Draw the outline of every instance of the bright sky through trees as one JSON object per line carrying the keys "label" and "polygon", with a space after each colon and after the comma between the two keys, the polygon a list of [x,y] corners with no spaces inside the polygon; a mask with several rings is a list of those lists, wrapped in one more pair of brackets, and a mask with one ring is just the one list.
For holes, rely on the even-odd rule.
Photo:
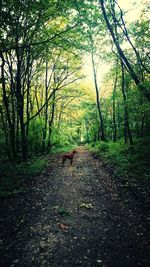
{"label": "bright sky through trees", "polygon": [[[120,6],[122,10],[126,11],[125,18],[126,23],[130,23],[136,20],[140,17],[141,10],[143,6],[142,2],[147,2],[147,0],[118,0],[119,6]],[[86,79],[88,83],[91,83],[91,87],[95,86],[94,85],[93,83],[92,68],[91,57],[92,56],[89,55],[85,56],[84,61],[85,61],[84,68],[86,75]],[[99,84],[100,84],[109,70],[111,66],[111,62],[109,63],[100,62],[98,70],[98,80]]]}
{"label": "bright sky through trees", "polygon": [[[123,138],[133,144],[131,135],[141,137],[147,129],[146,115],[150,111],[146,101],[150,102],[149,77],[149,18],[148,14],[149,6],[149,0],[141,0],[134,2],[136,0],[79,1],[75,2],[70,0],[62,1],[40,1],[28,0],[22,1],[14,0],[2,1],[1,13],[2,21],[0,52],[1,67],[0,124],[2,141],[0,148],[10,160],[27,160],[31,153],[48,153],[53,147],[64,146],[80,141],[82,126],[86,142],[113,140]],[[119,132],[117,137],[117,129]]]}

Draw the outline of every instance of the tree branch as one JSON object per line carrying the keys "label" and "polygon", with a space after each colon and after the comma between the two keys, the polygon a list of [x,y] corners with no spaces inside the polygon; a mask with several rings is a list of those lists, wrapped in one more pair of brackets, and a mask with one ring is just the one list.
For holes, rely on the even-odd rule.
{"label": "tree branch", "polygon": [[71,27],[67,28],[63,31],[62,31],[59,33],[55,33],[53,37],[52,35],[52,37],[42,41],[30,43],[28,44],[24,44],[19,46],[18,43],[16,46],[16,44],[11,47],[7,48],[4,49],[0,51],[0,53],[6,52],[10,50],[16,49],[19,48],[17,49],[22,49],[27,48],[33,46],[45,44],[49,42],[58,37],[61,37],[61,35],[76,27],[78,23],[76,24]]}

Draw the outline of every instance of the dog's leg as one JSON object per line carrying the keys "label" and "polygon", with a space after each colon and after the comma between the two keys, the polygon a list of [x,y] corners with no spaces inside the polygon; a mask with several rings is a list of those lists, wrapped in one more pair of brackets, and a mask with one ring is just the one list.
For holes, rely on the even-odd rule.
{"label": "dog's leg", "polygon": [[64,157],[62,157],[62,165],[63,167],[66,160],[66,158]]}

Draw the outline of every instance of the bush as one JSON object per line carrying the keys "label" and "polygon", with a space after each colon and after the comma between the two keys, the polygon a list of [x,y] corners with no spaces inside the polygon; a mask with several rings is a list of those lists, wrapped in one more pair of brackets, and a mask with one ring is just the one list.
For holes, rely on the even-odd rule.
{"label": "bush", "polygon": [[101,153],[102,152],[106,152],[109,148],[109,147],[108,143],[104,142],[96,141],[98,142],[93,142],[86,146],[91,150],[91,151],[99,153],[100,152]]}
{"label": "bush", "polygon": [[40,157],[38,158],[33,158],[29,161],[26,163],[23,162],[18,164],[8,162],[1,165],[0,174],[0,197],[11,197],[15,195],[16,193],[20,193],[25,191],[24,185],[25,180],[28,179],[32,178],[40,173],[44,168],[47,164],[48,160],[48,158],[44,157]]}
{"label": "bush", "polygon": [[122,176],[125,175],[133,175],[139,177],[143,177],[143,179],[148,180],[150,176],[150,164],[149,166],[150,158],[150,138],[145,138],[144,140],[140,139],[134,141],[134,145],[130,146],[126,144],[124,144],[124,140],[120,140],[120,141],[114,143],[112,142],[96,142],[89,145],[88,147],[90,151],[99,156],[103,157],[110,164],[114,167],[117,174]]}
{"label": "bush", "polygon": [[101,152],[105,152],[109,149],[109,145],[105,142],[101,142],[100,144],[99,142],[98,148]]}

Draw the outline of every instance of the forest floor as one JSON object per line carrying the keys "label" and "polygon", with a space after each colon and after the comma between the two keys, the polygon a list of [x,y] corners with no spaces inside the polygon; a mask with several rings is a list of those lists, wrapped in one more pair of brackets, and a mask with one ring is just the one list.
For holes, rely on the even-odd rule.
{"label": "forest floor", "polygon": [[50,162],[43,172],[37,177],[26,182],[26,186],[27,190],[23,193],[19,193],[16,197],[1,200],[0,211],[1,215],[0,224],[0,266],[5,267],[14,267],[18,266],[35,267],[75,267],[79,266],[84,267],[115,267],[150,266],[148,226],[150,219],[145,208],[143,203],[132,196],[130,192],[124,191],[122,184],[114,178],[101,159],[96,159],[83,147],[78,147],[72,167],[68,161],[63,168],[61,164],[61,155],[57,155],[50,158]]}

